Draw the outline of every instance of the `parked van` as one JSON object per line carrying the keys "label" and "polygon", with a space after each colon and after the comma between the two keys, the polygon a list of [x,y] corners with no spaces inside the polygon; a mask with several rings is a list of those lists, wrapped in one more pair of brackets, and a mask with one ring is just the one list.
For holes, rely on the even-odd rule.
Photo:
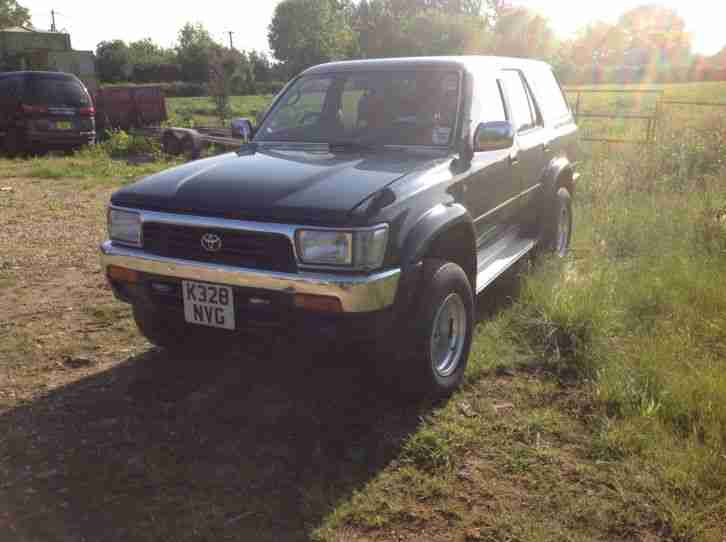
{"label": "parked van", "polygon": [[94,142],[96,137],[95,126],[95,110],[91,97],[83,83],[74,75],[65,73],[24,71],[0,73],[0,141],[6,155],[13,156],[27,152],[54,149],[71,150]]}

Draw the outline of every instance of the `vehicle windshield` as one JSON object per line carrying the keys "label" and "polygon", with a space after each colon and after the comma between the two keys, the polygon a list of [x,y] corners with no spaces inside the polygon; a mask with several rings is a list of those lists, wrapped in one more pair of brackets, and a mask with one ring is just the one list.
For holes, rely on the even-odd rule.
{"label": "vehicle windshield", "polygon": [[65,77],[50,76],[34,76],[28,79],[28,89],[26,100],[29,104],[36,105],[44,105],[54,107],[70,107],[74,108],[87,107],[91,105],[89,96],[77,80]]}
{"label": "vehicle windshield", "polygon": [[287,90],[258,130],[255,141],[345,144],[420,146],[449,146],[455,130],[459,99],[460,76],[458,72],[417,70],[413,71],[381,71],[329,74],[302,77]]}

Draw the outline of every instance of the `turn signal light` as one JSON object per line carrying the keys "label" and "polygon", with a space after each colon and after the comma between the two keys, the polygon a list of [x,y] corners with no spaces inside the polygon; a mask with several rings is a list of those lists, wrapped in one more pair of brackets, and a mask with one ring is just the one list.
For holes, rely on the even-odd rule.
{"label": "turn signal light", "polygon": [[132,283],[137,283],[139,280],[139,275],[137,271],[121,267],[115,266],[109,266],[107,269],[107,275],[109,279],[121,282]]}
{"label": "turn signal light", "polygon": [[295,307],[306,310],[321,312],[338,313],[342,312],[342,305],[339,299],[334,297],[322,296],[303,294],[296,294],[294,297],[294,303]]}
{"label": "turn signal light", "polygon": [[96,111],[94,107],[85,107],[79,109],[79,115],[84,116],[95,116]]}

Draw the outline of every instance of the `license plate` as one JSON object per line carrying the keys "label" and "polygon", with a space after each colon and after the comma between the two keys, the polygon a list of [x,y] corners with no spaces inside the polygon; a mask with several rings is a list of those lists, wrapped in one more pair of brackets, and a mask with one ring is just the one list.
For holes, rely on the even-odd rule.
{"label": "license plate", "polygon": [[189,323],[210,327],[235,330],[235,323],[233,289],[226,286],[186,281],[182,281],[182,285],[185,320]]}
{"label": "license plate", "polygon": [[70,130],[74,127],[73,126],[72,122],[68,121],[59,121],[55,123],[56,129],[61,130]]}

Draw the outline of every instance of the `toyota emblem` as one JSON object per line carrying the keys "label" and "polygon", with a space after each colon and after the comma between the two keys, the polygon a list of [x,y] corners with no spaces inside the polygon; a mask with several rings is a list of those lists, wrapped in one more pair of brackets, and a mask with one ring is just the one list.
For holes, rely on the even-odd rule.
{"label": "toyota emblem", "polygon": [[207,233],[201,237],[201,244],[202,248],[208,252],[219,252],[222,247],[222,240],[220,236],[216,234],[212,233]]}

